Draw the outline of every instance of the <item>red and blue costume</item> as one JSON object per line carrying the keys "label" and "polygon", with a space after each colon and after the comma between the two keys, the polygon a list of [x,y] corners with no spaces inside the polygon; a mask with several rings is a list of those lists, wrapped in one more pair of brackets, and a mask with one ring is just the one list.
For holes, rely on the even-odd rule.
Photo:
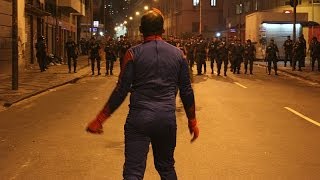
{"label": "red and blue costume", "polygon": [[125,54],[124,61],[122,65],[118,83],[100,114],[97,116],[96,120],[90,123],[87,130],[94,133],[102,132],[102,122],[106,119],[119,107],[126,97],[129,91],[131,93],[130,100],[129,111],[125,125],[125,161],[123,175],[124,179],[143,179],[146,163],[147,154],[149,150],[149,145],[151,142],[153,150],[155,166],[162,179],[177,179],[174,167],[174,151],[176,144],[176,117],[175,113],[176,107],[176,97],[178,90],[184,106],[189,122],[189,128],[191,133],[199,133],[192,129],[196,127],[194,92],[193,92],[190,81],[187,61],[184,57],[182,51],[162,40],[161,36],[150,36],[145,38],[144,43],[131,48]]}

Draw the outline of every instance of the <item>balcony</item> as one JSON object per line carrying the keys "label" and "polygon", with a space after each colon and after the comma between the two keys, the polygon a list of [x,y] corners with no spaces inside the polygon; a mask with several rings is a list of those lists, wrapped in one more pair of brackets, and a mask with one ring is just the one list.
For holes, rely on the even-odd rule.
{"label": "balcony", "polygon": [[44,9],[44,4],[39,1],[41,0],[29,0],[25,1],[25,9],[28,14],[32,14],[38,16],[50,16],[51,14]]}
{"label": "balcony", "polygon": [[85,13],[85,6],[83,2],[83,0],[59,0],[58,2],[58,6],[60,7],[62,11],[64,11],[68,13],[75,13],[80,15],[84,15]]}

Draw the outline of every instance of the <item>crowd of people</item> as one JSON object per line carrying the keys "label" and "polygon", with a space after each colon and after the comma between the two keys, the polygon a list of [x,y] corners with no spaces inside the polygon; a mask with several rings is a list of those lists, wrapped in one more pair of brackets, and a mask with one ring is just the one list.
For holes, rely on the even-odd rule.
{"label": "crowd of people", "polygon": [[[196,63],[197,74],[200,75],[207,73],[206,61],[210,61],[211,74],[214,74],[214,67],[216,63],[217,71],[216,73],[219,77],[222,72],[224,76],[227,76],[228,67],[233,74],[240,74],[242,63],[244,64],[244,74],[248,73],[253,74],[253,63],[256,58],[256,48],[249,38],[245,43],[241,43],[240,39],[235,37],[227,41],[225,37],[220,38],[214,37],[205,39],[201,34],[187,39],[181,39],[171,36],[164,40],[171,45],[175,46],[183,51],[188,62],[191,71]],[[92,75],[95,75],[95,69],[97,69],[97,74],[101,76],[101,61],[102,53],[105,53],[106,70],[104,75],[113,75],[113,65],[116,60],[119,59],[121,67],[125,53],[129,48],[141,43],[141,41],[133,41],[122,35],[118,39],[108,38],[99,40],[94,37],[87,41],[83,37],[77,45],[70,36],[65,44],[65,49],[69,73],[71,73],[73,60],[73,71],[76,72],[77,62],[78,55],[87,55],[91,62],[91,67]],[[284,54],[283,58],[285,68],[288,62],[294,72],[297,67],[300,72],[305,65],[305,60],[307,53],[306,41],[302,34],[295,43],[289,36],[283,44]],[[267,64],[267,71],[270,76],[272,68],[277,76],[277,64],[280,60],[279,49],[272,38],[266,47],[265,60]],[[313,37],[309,46],[312,71],[314,72],[316,61],[318,65],[317,70],[320,71],[320,43],[316,37]],[[45,39],[42,35],[36,44],[37,56],[41,72],[45,71],[47,67],[47,60]]]}

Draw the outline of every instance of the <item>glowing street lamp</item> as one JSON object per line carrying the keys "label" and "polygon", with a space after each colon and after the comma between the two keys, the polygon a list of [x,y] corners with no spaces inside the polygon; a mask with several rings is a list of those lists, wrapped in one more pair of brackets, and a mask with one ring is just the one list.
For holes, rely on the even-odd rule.
{"label": "glowing street lamp", "polygon": [[144,6],[144,10],[149,10],[149,7],[148,6]]}
{"label": "glowing street lamp", "polygon": [[127,24],[127,20],[126,22],[125,20],[123,24]]}
{"label": "glowing street lamp", "polygon": [[138,15],[139,17],[140,13],[138,10],[135,14],[136,14],[137,17]]}
{"label": "glowing street lamp", "polygon": [[133,17],[131,16],[128,18],[131,20],[133,20]]}

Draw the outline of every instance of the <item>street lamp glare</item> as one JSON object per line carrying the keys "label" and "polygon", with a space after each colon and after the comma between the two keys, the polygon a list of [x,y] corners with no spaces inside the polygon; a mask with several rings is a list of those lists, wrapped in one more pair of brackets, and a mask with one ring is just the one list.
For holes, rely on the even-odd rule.
{"label": "street lamp glare", "polygon": [[140,16],[140,12],[138,10],[135,14],[138,16],[139,14]]}
{"label": "street lamp glare", "polygon": [[127,21],[124,21],[124,24],[127,24]]}
{"label": "street lamp glare", "polygon": [[144,10],[149,10],[149,7],[148,6],[144,6]]}
{"label": "street lamp glare", "polygon": [[133,20],[133,17],[131,16],[128,18],[131,20]]}

